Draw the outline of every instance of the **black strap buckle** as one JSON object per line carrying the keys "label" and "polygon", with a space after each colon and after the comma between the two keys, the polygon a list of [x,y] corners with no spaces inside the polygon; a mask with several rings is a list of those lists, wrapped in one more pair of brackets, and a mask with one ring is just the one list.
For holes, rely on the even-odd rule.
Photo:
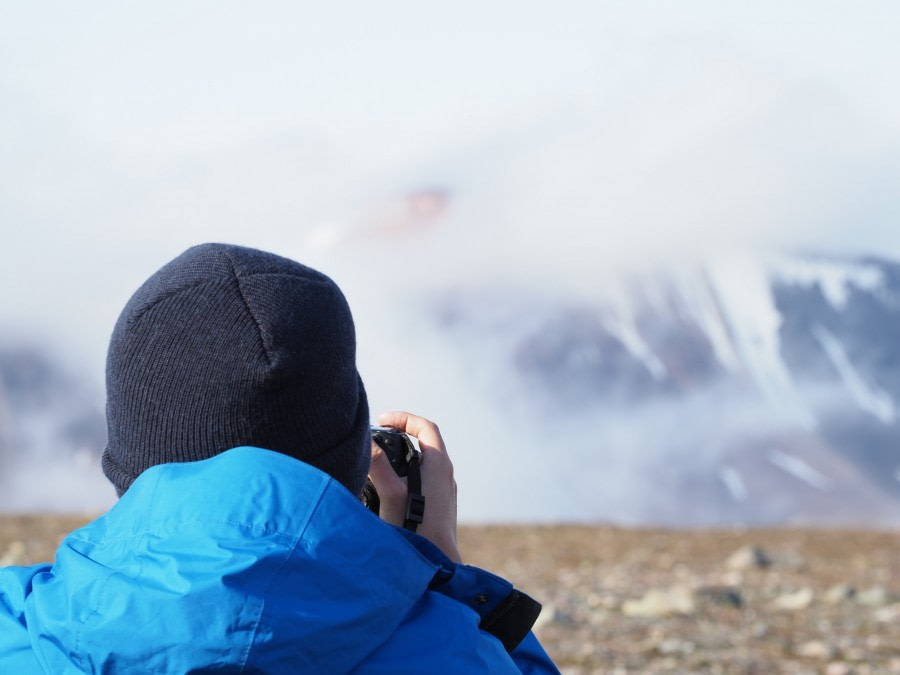
{"label": "black strap buckle", "polygon": [[409,494],[407,502],[407,507],[404,526],[412,531],[416,530],[417,525],[423,522],[425,503],[425,499],[423,495],[419,494]]}

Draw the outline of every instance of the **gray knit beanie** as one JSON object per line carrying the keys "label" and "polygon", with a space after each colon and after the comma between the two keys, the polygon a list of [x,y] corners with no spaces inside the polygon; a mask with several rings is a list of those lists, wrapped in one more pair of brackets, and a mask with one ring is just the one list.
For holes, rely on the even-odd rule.
{"label": "gray knit beanie", "polygon": [[104,472],[121,496],[141,472],[156,464],[206,459],[240,445],[253,445],[287,454],[330,473],[354,494],[362,492],[369,466],[369,412],[365,391],[355,365],[355,333],[350,310],[339,288],[327,276],[286,258],[253,249],[221,244],[201,244],[186,251],[151,276],[128,301],[114,328],[107,358],[107,408],[108,444],[101,460]]}

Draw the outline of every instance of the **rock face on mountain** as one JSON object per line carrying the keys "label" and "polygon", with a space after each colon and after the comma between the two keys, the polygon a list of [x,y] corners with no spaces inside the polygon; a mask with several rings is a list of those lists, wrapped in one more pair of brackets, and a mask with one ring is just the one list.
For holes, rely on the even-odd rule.
{"label": "rock face on mountain", "polygon": [[763,261],[738,258],[635,278],[572,298],[503,293],[450,293],[435,303],[434,317],[449,341],[464,345],[466,366],[493,373],[484,380],[494,383],[498,409],[512,409],[535,434],[557,441],[555,454],[569,466],[561,472],[549,461],[546,474],[568,482],[574,494],[586,492],[582,479],[594,480],[596,500],[580,506],[581,516],[623,521],[693,524],[802,522],[900,524],[900,265],[875,258],[844,260],[796,256]]}

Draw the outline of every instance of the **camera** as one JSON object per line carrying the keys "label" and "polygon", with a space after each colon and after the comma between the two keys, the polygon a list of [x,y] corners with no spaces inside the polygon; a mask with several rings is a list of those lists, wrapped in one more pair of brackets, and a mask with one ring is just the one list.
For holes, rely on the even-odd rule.
{"label": "camera", "polygon": [[[406,516],[404,527],[415,531],[417,524],[421,523],[424,510],[424,497],[420,494],[421,486],[419,467],[421,452],[413,443],[407,434],[393,427],[371,426],[371,439],[383,451],[395,473],[401,477],[407,477],[408,493]],[[375,487],[371,480],[367,479],[366,485],[360,498],[364,505],[376,514],[380,512],[380,501]]]}
{"label": "camera", "polygon": [[371,426],[372,440],[381,448],[397,475],[402,477],[407,476],[410,464],[415,458],[416,462],[420,461],[421,453],[415,446],[407,434],[392,427]]}

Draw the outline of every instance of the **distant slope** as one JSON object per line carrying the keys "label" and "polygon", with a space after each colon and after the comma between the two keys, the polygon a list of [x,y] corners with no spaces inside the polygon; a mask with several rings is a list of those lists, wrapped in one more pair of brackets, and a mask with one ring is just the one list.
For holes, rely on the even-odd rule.
{"label": "distant slope", "polygon": [[[533,432],[560,441],[545,475],[571,484],[573,493],[582,495],[593,488],[583,483],[590,475],[597,498],[580,507],[587,517],[685,524],[805,522],[900,522],[900,265],[880,258],[842,259],[798,255],[768,260],[741,257],[626,279],[616,286],[598,287],[593,298],[563,296],[536,298],[509,292],[449,293],[433,302],[433,318],[466,352],[459,355],[470,368],[492,372],[497,408],[518,410],[514,424],[530,426]],[[581,438],[565,429],[592,430]],[[566,472],[552,462],[566,462]],[[608,473],[593,467],[608,464]]]}

